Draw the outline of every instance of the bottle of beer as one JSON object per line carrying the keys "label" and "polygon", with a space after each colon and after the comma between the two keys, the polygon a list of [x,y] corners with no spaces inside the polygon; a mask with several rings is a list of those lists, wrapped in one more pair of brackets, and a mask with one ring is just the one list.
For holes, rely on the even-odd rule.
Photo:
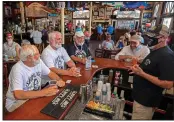
{"label": "bottle of beer", "polygon": [[109,82],[112,83],[113,77],[113,70],[111,70],[113,69],[109,70]]}

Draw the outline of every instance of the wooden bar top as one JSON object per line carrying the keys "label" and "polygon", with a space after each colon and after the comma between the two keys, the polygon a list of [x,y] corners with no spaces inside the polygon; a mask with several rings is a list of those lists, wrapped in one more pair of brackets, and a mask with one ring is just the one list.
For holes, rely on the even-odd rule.
{"label": "wooden bar top", "polygon": [[[56,96],[51,96],[49,97],[45,97],[33,99],[28,100],[28,101],[19,107],[19,108],[12,112],[7,114],[3,119],[8,120],[54,120],[56,119],[52,117],[39,112]],[[81,64],[77,64],[77,67],[81,67],[81,74],[82,76],[77,78],[68,76],[64,76],[61,78],[65,81],[68,80],[72,80],[71,84],[76,85],[85,84],[90,80],[92,79],[96,72],[102,69],[109,68],[116,68],[125,69],[125,64],[122,62],[110,59],[100,58],[95,58],[95,62],[91,64],[94,65],[98,65],[98,68],[94,69],[93,67],[91,70],[85,70],[85,66]]]}

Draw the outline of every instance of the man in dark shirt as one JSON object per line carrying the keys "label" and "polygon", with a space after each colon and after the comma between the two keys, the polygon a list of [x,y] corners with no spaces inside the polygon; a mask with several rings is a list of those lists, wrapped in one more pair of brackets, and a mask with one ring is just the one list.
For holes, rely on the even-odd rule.
{"label": "man in dark shirt", "polygon": [[151,46],[152,51],[143,61],[140,65],[141,66],[135,65],[129,68],[135,75],[133,85],[133,97],[134,101],[133,108],[133,112],[132,119],[139,119],[143,120],[152,119],[154,112],[154,108],[159,106],[162,97],[162,93],[164,89],[169,89],[173,87],[174,85],[174,70],[173,72],[174,66],[174,52],[168,47],[166,42],[169,35],[169,30],[167,26],[161,25],[160,24],[153,32],[149,33],[147,33],[148,36],[152,38],[153,36],[153,42]]}
{"label": "man in dark shirt", "polygon": [[72,59],[73,60],[76,62],[78,62],[84,64],[86,63],[86,58],[91,55],[90,54],[89,50],[87,46],[84,42],[84,35],[82,31],[79,31],[75,33],[74,41],[73,44],[70,45],[68,49],[68,53],[69,55]]}

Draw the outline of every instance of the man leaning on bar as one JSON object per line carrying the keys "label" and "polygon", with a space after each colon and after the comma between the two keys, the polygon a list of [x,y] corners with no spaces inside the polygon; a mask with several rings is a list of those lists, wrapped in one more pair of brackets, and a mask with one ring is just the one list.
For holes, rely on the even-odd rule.
{"label": "man leaning on bar", "polygon": [[[9,76],[9,85],[8,90],[6,96],[7,97],[6,102],[6,109],[10,112],[14,111],[16,109],[23,104],[29,99],[37,98],[39,97],[50,96],[54,95],[58,92],[58,88],[57,85],[62,88],[65,84],[65,82],[57,75],[48,68],[43,62],[40,58],[40,55],[38,49],[33,45],[24,45],[20,50],[20,60],[13,66]],[[56,85],[49,87],[45,88],[41,90],[41,75],[48,75],[49,78],[53,80],[57,80],[57,84]]]}
{"label": "man leaning on bar", "polygon": [[[55,72],[56,74],[63,75],[72,76],[76,77],[79,76],[79,72],[77,70],[75,63],[72,61],[64,47],[62,47],[62,37],[61,33],[57,31],[52,31],[54,32],[50,32],[48,36],[49,36],[49,45],[43,50],[42,55],[41,57],[43,61],[51,71]],[[69,69],[65,69],[65,63],[70,67]]]}

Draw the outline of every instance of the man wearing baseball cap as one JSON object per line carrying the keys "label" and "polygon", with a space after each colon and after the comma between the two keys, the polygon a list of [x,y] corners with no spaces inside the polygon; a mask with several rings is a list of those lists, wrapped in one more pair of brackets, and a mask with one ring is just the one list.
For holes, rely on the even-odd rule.
{"label": "man wearing baseball cap", "polygon": [[147,46],[141,45],[141,37],[138,35],[133,35],[130,39],[130,45],[126,46],[117,54],[115,58],[116,60],[131,61],[132,59],[136,59],[140,64],[146,56],[150,53],[150,51]]}
{"label": "man wearing baseball cap", "polygon": [[71,57],[73,61],[78,62],[84,64],[86,63],[86,59],[89,55],[90,57],[90,52],[86,44],[85,45],[85,40],[84,38],[85,36],[83,32],[82,31],[78,31],[77,33],[76,31],[74,38],[74,42],[69,46],[68,51],[69,56]]}
{"label": "man wearing baseball cap", "polygon": [[161,26],[157,26],[155,30],[148,33],[147,34],[151,39],[153,36],[153,43],[151,43],[152,51],[143,61],[139,66],[135,65],[128,68],[133,72],[130,72],[135,74],[133,82],[133,97],[134,101],[133,106],[133,112],[132,119],[144,120],[151,119],[152,119],[154,112],[155,108],[159,106],[162,98],[162,93],[164,89],[169,89],[173,87],[174,85],[174,71],[173,73],[174,65],[174,52],[168,47],[166,42],[168,38],[169,34],[169,30],[167,26],[163,25],[159,25]]}
{"label": "man wearing baseball cap", "polygon": [[15,58],[19,58],[19,49],[21,48],[19,44],[13,41],[13,37],[11,33],[7,33],[6,36],[6,40],[8,41],[4,43],[3,48],[3,53],[7,55],[9,56],[7,57]]}

